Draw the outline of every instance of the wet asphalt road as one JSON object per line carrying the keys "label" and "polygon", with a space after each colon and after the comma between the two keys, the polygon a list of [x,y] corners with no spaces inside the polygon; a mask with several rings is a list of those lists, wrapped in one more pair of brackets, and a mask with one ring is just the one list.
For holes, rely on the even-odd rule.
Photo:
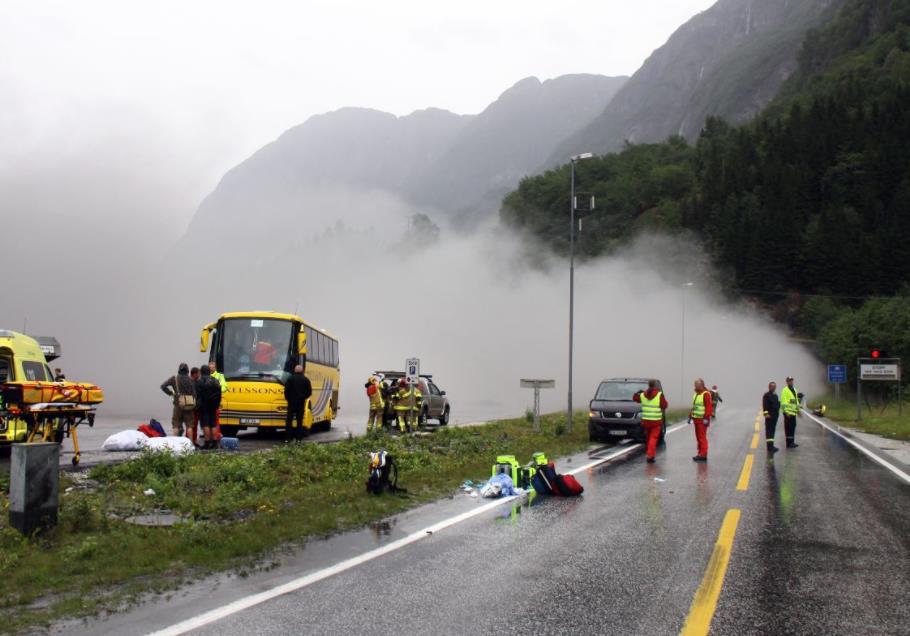
{"label": "wet asphalt road", "polygon": [[[910,634],[910,486],[804,417],[799,423],[799,447],[768,460],[762,443],[752,452],[755,411],[726,408],[710,430],[710,462],[693,464],[694,437],[690,426],[671,434],[655,465],[646,465],[640,452],[580,474],[586,493],[576,500],[538,498],[530,505],[506,505],[315,584],[216,621],[194,632],[204,634],[473,633],[674,634],[681,630],[709,561],[725,513],[732,508],[742,512],[712,627],[713,634]],[[414,513],[382,531],[357,533],[311,546],[282,570],[234,586],[229,582],[198,584],[181,606],[149,605],[136,612],[82,627],[91,633],[147,632],[358,554],[420,528],[420,514],[434,520],[481,504],[460,495],[454,500]],[[747,489],[737,490],[745,456],[753,452],[755,461]],[[586,458],[558,466],[564,472]]]}

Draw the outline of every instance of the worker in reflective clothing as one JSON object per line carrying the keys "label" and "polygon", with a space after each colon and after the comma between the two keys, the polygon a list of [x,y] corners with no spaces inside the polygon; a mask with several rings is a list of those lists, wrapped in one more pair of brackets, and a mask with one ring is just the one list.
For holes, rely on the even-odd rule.
{"label": "worker in reflective clothing", "polygon": [[768,391],[763,395],[762,402],[763,415],[765,420],[766,444],[768,453],[774,454],[780,450],[774,445],[777,422],[779,417],[781,405],[779,397],[776,392],[777,385],[773,381],[768,384]]}
{"label": "worker in reflective clothing", "polygon": [[[216,363],[212,360],[209,365],[211,376],[217,380],[221,389],[222,397],[224,398],[228,391],[228,386],[224,374],[217,371]],[[215,417],[215,428],[214,433],[216,441],[221,439],[222,435],[220,427],[220,414],[221,410],[219,406],[216,412]]]}
{"label": "worker in reflective clothing", "polygon": [[693,461],[700,462],[706,462],[708,453],[707,429],[713,412],[712,407],[711,393],[706,390],[704,380],[700,378],[694,382],[694,392],[690,414],[690,420],[694,425],[697,444],[697,455],[693,457]]}
{"label": "worker in reflective clothing", "polygon": [[406,380],[402,379],[399,383],[399,387],[394,397],[393,403],[399,427],[401,432],[405,432],[413,429],[412,409],[411,404],[412,400],[416,404],[419,392],[409,386]]}
{"label": "worker in reflective clothing", "polygon": [[641,404],[641,418],[646,440],[646,460],[649,464],[655,462],[656,451],[662,428],[664,416],[664,411],[668,408],[668,404],[662,392],[658,389],[656,380],[648,380],[648,390],[640,391],[633,395],[633,400]]}
{"label": "worker in reflective clothing", "polygon": [[365,386],[367,395],[369,400],[369,413],[367,427],[368,432],[380,431],[383,424],[384,401],[382,395],[382,391],[377,378],[371,376],[368,380]]}
{"label": "worker in reflective clothing", "polygon": [[410,425],[414,431],[420,426],[420,415],[422,411],[423,395],[419,388],[419,384],[414,384],[411,390],[413,393],[413,400],[408,399],[411,407],[410,412]]}
{"label": "worker in reflective clothing", "polygon": [[786,377],[787,386],[781,391],[781,406],[783,411],[786,441],[786,448],[793,449],[799,446],[795,442],[795,434],[797,421],[796,417],[800,415],[800,404],[803,394],[798,392],[794,385],[794,377]]}

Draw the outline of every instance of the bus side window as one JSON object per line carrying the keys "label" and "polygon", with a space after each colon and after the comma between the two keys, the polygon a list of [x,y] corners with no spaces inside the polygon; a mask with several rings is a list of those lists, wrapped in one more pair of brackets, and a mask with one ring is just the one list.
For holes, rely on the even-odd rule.
{"label": "bus side window", "polygon": [[313,358],[316,362],[321,364],[323,362],[322,355],[322,337],[320,333],[314,330],[313,335],[313,347],[312,345]]}
{"label": "bus side window", "polygon": [[336,367],[339,366],[338,347],[338,342],[335,340],[331,340],[332,350],[332,366]]}

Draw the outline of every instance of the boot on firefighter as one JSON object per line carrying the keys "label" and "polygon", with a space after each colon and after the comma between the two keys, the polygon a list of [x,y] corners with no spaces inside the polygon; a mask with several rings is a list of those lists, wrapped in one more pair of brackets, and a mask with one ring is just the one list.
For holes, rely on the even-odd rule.
{"label": "boot on firefighter", "polygon": [[369,400],[369,413],[367,427],[367,432],[378,432],[382,429],[383,423],[384,402],[380,385],[377,377],[371,376],[365,385],[366,393]]}

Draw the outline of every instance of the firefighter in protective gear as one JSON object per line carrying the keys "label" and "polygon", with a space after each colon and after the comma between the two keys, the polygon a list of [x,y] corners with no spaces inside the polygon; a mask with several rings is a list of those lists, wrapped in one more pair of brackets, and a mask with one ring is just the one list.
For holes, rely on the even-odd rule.
{"label": "firefighter in protective gear", "polygon": [[376,432],[380,431],[383,425],[383,416],[385,404],[382,396],[382,392],[377,378],[371,376],[365,385],[367,396],[369,400],[369,414],[367,428],[368,432]]}
{"label": "firefighter in protective gear", "polygon": [[394,408],[399,426],[401,432],[412,431],[415,427],[416,416],[422,405],[422,393],[415,387],[410,387],[404,378],[399,383],[399,387],[397,392],[394,397]]}
{"label": "firefighter in protective gear", "polygon": [[658,389],[656,380],[648,380],[648,390],[640,391],[633,395],[633,400],[641,404],[641,418],[646,437],[646,451],[647,463],[654,463],[658,443],[664,419],[664,411],[668,408],[668,404],[662,392]]}
{"label": "firefighter in protective gear", "polygon": [[710,423],[710,419],[713,413],[712,406],[711,393],[706,390],[704,380],[700,378],[694,382],[694,392],[692,404],[692,408],[690,412],[690,420],[694,425],[697,444],[697,455],[693,457],[693,461],[700,462],[706,462],[708,451],[707,429]]}
{"label": "firefighter in protective gear", "polygon": [[786,377],[787,386],[781,392],[781,406],[784,416],[784,421],[786,441],[786,447],[793,450],[799,446],[795,442],[795,434],[797,421],[796,417],[800,415],[800,405],[803,394],[798,392],[794,385],[794,377]]}

